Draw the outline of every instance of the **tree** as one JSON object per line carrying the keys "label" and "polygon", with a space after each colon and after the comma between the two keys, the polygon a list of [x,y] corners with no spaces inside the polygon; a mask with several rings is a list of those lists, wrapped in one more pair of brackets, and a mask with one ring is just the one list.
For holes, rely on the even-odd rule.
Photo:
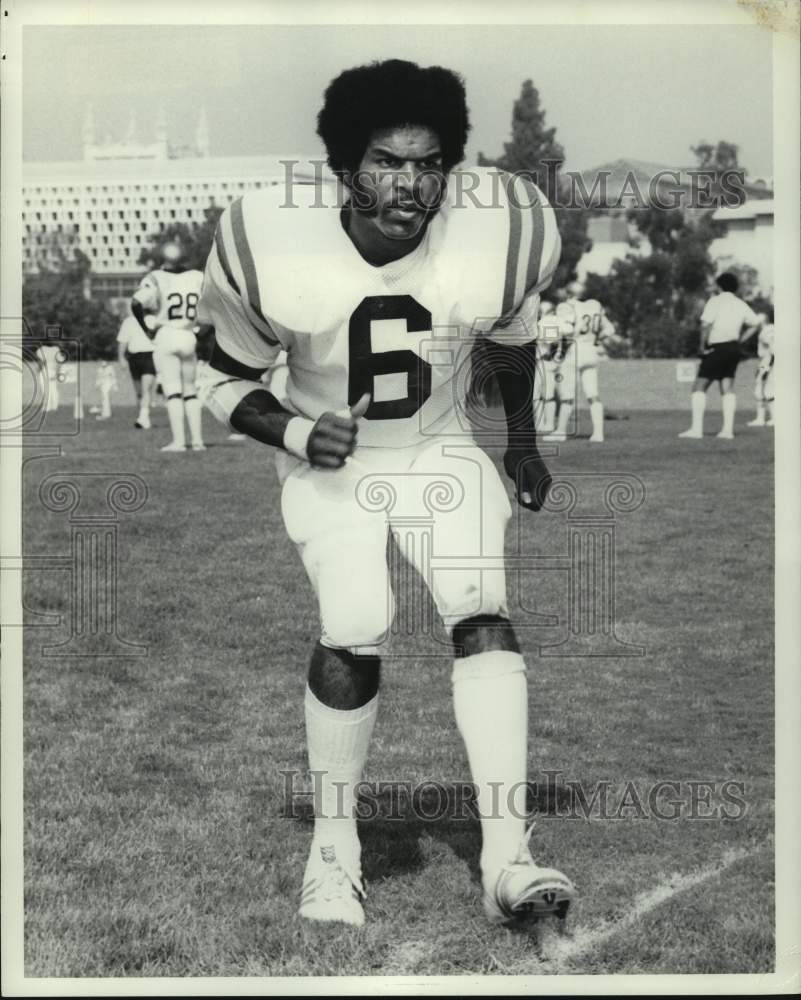
{"label": "tree", "polygon": [[511,141],[504,143],[504,154],[492,160],[479,153],[478,161],[480,166],[491,166],[528,177],[540,188],[554,207],[562,244],[561,258],[550,287],[557,290],[575,279],[578,260],[592,246],[587,236],[587,223],[588,213],[585,208],[571,205],[567,196],[570,190],[569,182],[560,176],[559,171],[565,159],[564,147],[556,140],[556,128],[546,128],[546,114],[541,107],[539,94],[530,79],[522,84],[521,95],[513,105]]}
{"label": "tree", "polygon": [[[719,265],[711,257],[709,251],[712,241],[722,233],[722,226],[714,222],[712,209],[666,209],[650,206],[629,209],[627,217],[650,247],[648,255],[628,254],[625,258],[614,262],[608,275],[588,274],[585,294],[603,302],[620,335],[627,340],[626,352],[633,356],[658,357],[686,356],[695,352],[698,343],[700,314]],[[692,148],[700,169],[711,173],[711,195],[720,197],[724,189],[722,174],[739,169],[737,145],[722,140],[716,144],[702,143]],[[741,291],[746,299],[751,298],[755,288],[753,269],[741,269],[744,279]]]}
{"label": "tree", "polygon": [[215,204],[204,209],[204,221],[200,223],[173,223],[165,227],[164,231],[152,232],[148,237],[150,244],[143,249],[137,262],[143,266],[156,267],[161,261],[161,246],[172,240],[179,242],[185,250],[187,265],[191,268],[203,270],[212,246],[215,230],[223,209]]}
{"label": "tree", "polygon": [[72,259],[62,252],[55,266],[41,269],[37,273],[25,276],[22,292],[23,315],[26,321],[26,335],[39,341],[47,338],[46,330],[48,326],[59,327],[67,339],[80,341],[80,356],[82,360],[95,359],[113,359],[116,355],[116,336],[120,322],[108,309],[105,304],[88,298],[85,291],[88,286],[90,267],[89,259],[77,249]]}

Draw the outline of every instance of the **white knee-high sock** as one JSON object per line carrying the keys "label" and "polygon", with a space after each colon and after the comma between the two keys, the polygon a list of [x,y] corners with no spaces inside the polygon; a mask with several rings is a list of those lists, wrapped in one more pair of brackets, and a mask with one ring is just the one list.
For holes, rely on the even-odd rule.
{"label": "white knee-high sock", "polygon": [[561,402],[559,410],[558,419],[557,432],[566,434],[575,403],[572,401]]}
{"label": "white knee-high sock", "polygon": [[701,434],[703,431],[704,414],[706,402],[706,394],[699,390],[692,393],[691,398],[691,407],[692,419],[690,428],[693,433]]}
{"label": "white knee-high sock", "polygon": [[315,793],[315,815],[314,838],[321,846],[332,844],[358,858],[359,852],[355,814],[355,786],[361,779],[376,718],[378,701],[377,695],[365,705],[353,710],[340,710],[324,705],[306,685],[305,714],[308,758],[310,772],[319,772],[312,775]]}
{"label": "white knee-high sock", "polygon": [[550,399],[543,402],[542,407],[541,427],[539,428],[542,432],[547,433],[554,430],[556,407],[556,403],[554,399]]}
{"label": "white knee-high sock", "polygon": [[184,399],[180,396],[175,396],[167,399],[166,403],[168,415],[173,441],[176,444],[185,446],[186,442],[184,423]]}
{"label": "white knee-high sock", "polygon": [[736,396],[734,392],[723,393],[722,400],[723,424],[722,433],[729,434],[733,434],[734,430],[734,423],[736,407]]}
{"label": "white knee-high sock", "polygon": [[202,433],[202,409],[199,399],[195,396],[184,397],[184,405],[191,443],[195,445],[203,444]]}
{"label": "white knee-high sock", "polygon": [[592,426],[592,436],[599,438],[603,438],[604,432],[604,409],[601,400],[594,400],[590,405],[590,411]]}
{"label": "white knee-high sock", "polygon": [[465,744],[473,780],[476,786],[482,833],[481,868],[489,877],[515,856],[525,831],[527,762],[527,683],[524,660],[520,654],[508,651],[490,651],[455,660],[452,678],[454,706],[457,725]]}

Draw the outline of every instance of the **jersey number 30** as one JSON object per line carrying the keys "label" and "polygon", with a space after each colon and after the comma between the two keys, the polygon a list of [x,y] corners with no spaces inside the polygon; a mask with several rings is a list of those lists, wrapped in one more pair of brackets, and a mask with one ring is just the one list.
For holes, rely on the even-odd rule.
{"label": "jersey number 30", "polygon": [[[410,335],[432,330],[432,314],[410,295],[366,296],[352,314],[349,325],[349,380],[348,403],[353,406],[365,392],[371,394],[371,402],[365,414],[366,419],[374,420],[407,418],[414,415],[431,395],[431,365],[410,349],[372,352],[373,324],[383,320],[403,320]],[[380,396],[380,376],[406,375],[406,394],[398,398],[376,401],[376,395]]]}

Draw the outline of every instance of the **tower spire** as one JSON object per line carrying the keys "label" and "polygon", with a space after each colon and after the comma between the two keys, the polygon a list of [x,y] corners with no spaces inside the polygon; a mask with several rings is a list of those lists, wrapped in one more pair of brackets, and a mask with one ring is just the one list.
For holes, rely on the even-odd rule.
{"label": "tower spire", "polygon": [[195,137],[195,143],[197,155],[201,157],[208,157],[210,152],[210,143],[207,117],[205,105],[200,108]]}
{"label": "tower spire", "polygon": [[84,156],[86,157],[86,147],[91,146],[95,144],[95,126],[93,108],[92,103],[85,103],[84,116],[82,131],[82,138],[84,149]]}

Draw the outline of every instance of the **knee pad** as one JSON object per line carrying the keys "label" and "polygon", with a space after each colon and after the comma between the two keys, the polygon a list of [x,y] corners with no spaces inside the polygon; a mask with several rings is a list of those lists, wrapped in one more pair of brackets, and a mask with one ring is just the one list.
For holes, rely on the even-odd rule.
{"label": "knee pad", "polygon": [[[455,657],[459,658],[473,655],[493,649],[507,649],[513,647],[510,651],[519,652],[519,648],[509,619],[505,615],[495,614],[480,614],[462,620],[452,627],[452,639]],[[497,642],[488,642],[482,633],[489,631],[503,632],[503,638],[499,634]]]}
{"label": "knee pad", "polygon": [[343,601],[326,600],[321,606],[322,624],[321,643],[327,647],[348,650],[359,655],[377,655],[378,649],[387,639],[393,615],[387,601],[382,599],[353,602],[346,597]]}

